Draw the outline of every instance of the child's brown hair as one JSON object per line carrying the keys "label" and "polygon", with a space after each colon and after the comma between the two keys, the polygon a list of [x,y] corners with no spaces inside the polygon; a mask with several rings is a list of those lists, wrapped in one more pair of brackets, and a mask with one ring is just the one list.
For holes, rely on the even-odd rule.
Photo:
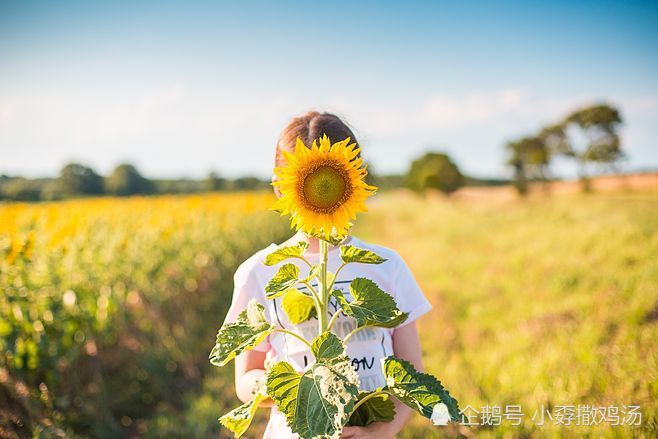
{"label": "child's brown hair", "polygon": [[297,136],[301,139],[307,147],[311,147],[313,141],[326,134],[332,142],[336,142],[341,141],[348,137],[351,139],[349,143],[355,143],[359,146],[354,134],[348,125],[335,115],[330,113],[320,113],[315,111],[311,111],[303,115],[296,117],[285,127],[280,136],[276,146],[275,163],[275,167],[284,166],[285,160],[282,151],[294,152]]}

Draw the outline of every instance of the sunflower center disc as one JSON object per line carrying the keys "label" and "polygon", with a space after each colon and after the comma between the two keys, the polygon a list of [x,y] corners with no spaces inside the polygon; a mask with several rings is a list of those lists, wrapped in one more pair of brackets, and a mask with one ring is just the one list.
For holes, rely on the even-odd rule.
{"label": "sunflower center disc", "polygon": [[342,197],[346,188],[346,183],[342,174],[337,170],[329,166],[321,166],[305,177],[303,188],[305,197],[308,202],[317,208],[324,209],[335,207]]}

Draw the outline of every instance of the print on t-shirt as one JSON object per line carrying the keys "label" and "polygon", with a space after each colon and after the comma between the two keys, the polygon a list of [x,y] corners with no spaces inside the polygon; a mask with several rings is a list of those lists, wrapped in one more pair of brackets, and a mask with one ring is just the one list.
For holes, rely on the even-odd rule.
{"label": "print on t-shirt", "polygon": [[[379,360],[392,354],[392,348],[388,331],[384,328],[374,328],[368,327],[357,332],[348,340],[347,353],[361,381],[361,390],[372,390],[385,384],[382,374],[379,370],[380,364]],[[281,306],[281,298],[276,298],[271,300],[277,326],[300,333],[306,340],[311,340],[318,335],[318,317],[313,317],[306,321],[295,325],[291,324]],[[283,341],[284,350],[277,359],[287,361],[299,370],[303,370],[315,360],[306,346],[292,337],[285,337]],[[342,340],[356,327],[356,319],[341,314],[334,323],[331,332]],[[353,299],[349,290],[350,280],[337,280],[334,284],[334,289],[339,289],[349,302]],[[332,316],[339,308],[337,300],[331,296],[328,308],[329,312]],[[305,294],[311,294],[306,286],[302,285],[296,288]],[[311,284],[312,288],[317,288],[317,284]]]}

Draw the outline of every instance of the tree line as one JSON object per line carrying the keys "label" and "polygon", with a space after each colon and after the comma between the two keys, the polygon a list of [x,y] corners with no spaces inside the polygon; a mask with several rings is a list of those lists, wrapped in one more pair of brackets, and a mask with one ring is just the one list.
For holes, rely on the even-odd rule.
{"label": "tree line", "polygon": [[[550,166],[554,158],[563,157],[575,161],[585,191],[591,190],[588,167],[593,163],[606,165],[613,171],[617,170],[615,164],[626,156],[621,147],[621,142],[618,132],[622,119],[619,110],[609,104],[597,104],[577,109],[555,123],[545,126],[536,133],[505,143],[506,159],[504,163],[513,170],[513,184],[519,193],[524,196],[528,191],[528,183],[535,181],[542,182],[546,190],[551,179]],[[478,180],[463,175],[456,163],[446,153],[431,151],[413,161],[401,183],[414,191],[422,192],[428,189],[436,189],[449,195],[463,186],[508,184],[509,180]]]}
{"label": "tree line", "polygon": [[56,178],[48,178],[30,179],[19,177],[0,176],[0,199],[19,201],[47,201],[86,196],[101,196],[105,195],[118,196],[169,194],[184,194],[213,191],[229,190],[233,191],[261,189],[269,186],[269,182],[255,177],[241,177],[233,179],[224,178],[213,172],[203,179],[149,179],[143,176],[134,165],[126,163],[118,165],[109,175],[105,176],[100,175],[92,168],[79,163],[69,163],[63,167]]}
{"label": "tree line", "polygon": [[[431,151],[427,152],[412,162],[404,175],[378,175],[369,164],[368,182],[384,189],[406,187],[417,192],[435,189],[449,195],[464,186],[485,186],[513,184],[521,195],[527,194],[529,182],[540,181],[548,189],[547,183],[551,178],[550,165],[555,157],[564,157],[576,162],[584,190],[591,190],[588,167],[593,163],[608,165],[614,172],[616,163],[625,157],[618,132],[622,120],[619,110],[609,104],[598,104],[580,108],[566,115],[563,119],[541,128],[538,132],[507,142],[504,147],[506,155],[505,164],[513,170],[513,179],[480,179],[463,174],[453,159],[445,152]],[[121,196],[156,194],[176,194],[215,191],[229,191],[262,189],[270,187],[270,181],[255,177],[225,178],[213,172],[203,179],[147,179],[134,166],[126,163],[118,165],[109,176],[101,176],[91,168],[78,163],[70,163],[63,167],[57,178],[29,179],[18,177],[0,176],[0,199],[23,201],[54,200],[73,197],[106,195]]]}
{"label": "tree line", "polygon": [[[79,163],[69,163],[63,167],[56,178],[46,178],[30,179],[19,177],[0,176],[0,200],[21,201],[49,201],[88,196],[119,196],[173,194],[186,194],[219,191],[230,191],[253,190],[270,188],[270,181],[252,176],[229,179],[212,172],[202,179],[150,179],[143,176],[134,165],[126,163],[118,165],[108,176],[101,176],[92,168]],[[368,182],[384,190],[406,186],[414,190],[424,190],[431,187],[450,193],[463,185],[485,185],[508,184],[509,180],[481,179],[463,176],[449,157],[441,153],[429,153],[413,162],[407,175],[392,174],[388,175],[376,173],[369,164]]]}
{"label": "tree line", "polygon": [[627,156],[621,148],[621,142],[618,131],[622,123],[622,118],[618,109],[608,104],[598,104],[580,108],[572,112],[558,122],[545,126],[536,133],[508,142],[505,146],[507,154],[506,164],[514,169],[514,184],[519,194],[524,195],[528,192],[528,180],[539,180],[548,188],[546,184],[550,177],[550,164],[555,157],[563,157],[575,161],[584,191],[591,191],[588,167],[592,164],[602,164],[608,166],[612,171],[616,171],[616,163]]}

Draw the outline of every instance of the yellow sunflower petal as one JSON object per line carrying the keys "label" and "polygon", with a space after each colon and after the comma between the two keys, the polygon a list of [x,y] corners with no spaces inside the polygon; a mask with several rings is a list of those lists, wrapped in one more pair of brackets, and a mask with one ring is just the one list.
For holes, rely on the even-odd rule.
{"label": "yellow sunflower petal", "polygon": [[299,137],[297,140],[294,153],[284,152],[286,159],[286,166],[275,169],[275,174],[280,178],[274,183],[279,189],[282,197],[272,206],[278,211],[290,215],[291,226],[306,233],[326,237],[332,234],[347,234],[357,213],[366,211],[365,204],[366,199],[375,193],[376,187],[365,183],[366,169],[361,158],[356,158],[360,148],[348,138],[332,144],[328,136],[324,135],[313,141],[311,146],[307,147]]}

